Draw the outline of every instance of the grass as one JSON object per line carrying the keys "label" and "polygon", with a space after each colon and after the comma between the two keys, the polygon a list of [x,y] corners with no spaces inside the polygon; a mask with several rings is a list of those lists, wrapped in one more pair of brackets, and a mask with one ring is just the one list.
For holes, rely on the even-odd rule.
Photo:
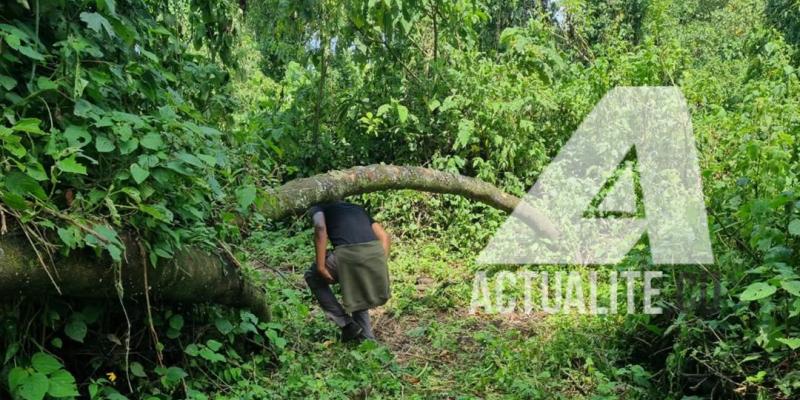
{"label": "grass", "polygon": [[395,243],[390,262],[393,298],[384,306],[371,312],[378,343],[367,342],[357,346],[338,343],[338,330],[325,319],[308,292],[302,279],[302,273],[312,258],[311,233],[307,231],[279,231],[254,235],[250,242],[250,259],[257,265],[271,265],[265,272],[265,284],[271,294],[275,320],[283,325],[282,335],[289,343],[276,357],[273,369],[247,382],[234,397],[269,395],[290,398],[348,399],[353,398],[463,399],[528,398],[599,399],[655,397],[647,370],[632,362],[626,343],[622,318],[572,315],[549,315],[541,313],[500,315],[469,314],[473,274],[479,268],[474,263],[475,254],[460,253],[435,241],[408,240]]}

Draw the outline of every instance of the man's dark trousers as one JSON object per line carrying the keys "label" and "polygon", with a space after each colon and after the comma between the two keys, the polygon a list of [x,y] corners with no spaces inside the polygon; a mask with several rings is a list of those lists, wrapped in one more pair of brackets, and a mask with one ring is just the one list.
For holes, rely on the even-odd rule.
{"label": "man's dark trousers", "polygon": [[[341,304],[336,298],[329,284],[318,271],[316,262],[314,262],[304,274],[305,279],[312,293],[318,301],[325,314],[336,324],[341,328],[351,322],[356,322],[362,327],[364,336],[369,339],[374,339],[368,310],[353,311],[352,315],[348,315]],[[335,255],[329,251],[326,255],[326,267],[336,283],[338,283],[337,265]]]}

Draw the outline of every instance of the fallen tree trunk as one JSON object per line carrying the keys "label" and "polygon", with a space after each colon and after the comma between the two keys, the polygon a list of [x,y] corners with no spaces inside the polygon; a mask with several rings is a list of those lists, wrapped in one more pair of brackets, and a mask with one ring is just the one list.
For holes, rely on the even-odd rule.
{"label": "fallen tree trunk", "polygon": [[549,219],[538,211],[521,202],[519,198],[504,192],[491,184],[469,177],[421,167],[374,164],[366,166],[359,166],[344,170],[338,170],[306,178],[295,179],[279,187],[267,189],[267,197],[264,205],[260,211],[269,218],[280,219],[289,215],[303,213],[313,204],[342,199],[348,196],[384,190],[410,189],[420,191],[458,195],[483,203],[500,210],[510,213],[519,207],[518,216],[539,232],[550,237],[558,237],[558,231]]}
{"label": "fallen tree trunk", "polygon": [[[72,297],[91,298],[117,298],[116,281],[120,276],[125,299],[143,299],[145,292],[145,267],[147,263],[133,238],[125,238],[127,261],[123,263],[117,276],[112,260],[97,256],[88,251],[76,252],[72,256],[54,259],[56,266],[50,269],[58,290],[38,261],[32,248],[21,233],[11,233],[2,237],[0,241],[0,298],[12,298],[20,296],[41,296],[61,294]],[[268,318],[268,308],[262,291],[243,278],[240,271],[218,256],[195,248],[188,248],[177,253],[171,261],[147,270],[147,281],[153,301],[191,303],[208,302],[248,308],[261,318]]]}
{"label": "fallen tree trunk", "polygon": [[[313,204],[340,199],[353,195],[391,189],[404,189],[460,195],[510,213],[517,207],[519,216],[543,234],[553,237],[559,233],[542,214],[520,202],[519,198],[505,193],[492,185],[473,178],[419,167],[384,165],[369,165],[293,180],[277,188],[266,189],[267,198],[260,210],[267,218],[278,219],[304,212]],[[178,253],[170,264],[148,269],[148,283],[153,296],[164,301],[189,303],[210,302],[248,308],[263,317],[267,315],[268,309],[265,294],[242,277],[240,271],[221,258],[198,249],[190,248]],[[24,295],[45,295],[58,293],[46,271],[42,268],[29,244],[18,236],[7,235],[0,238],[0,298]],[[69,257],[56,260],[53,277],[63,295],[78,297],[116,297],[115,276],[112,262],[88,252],[78,252]],[[146,262],[140,255],[138,244],[131,238],[126,238],[127,260],[121,267],[121,283],[126,297],[142,297],[145,288],[144,277]]]}

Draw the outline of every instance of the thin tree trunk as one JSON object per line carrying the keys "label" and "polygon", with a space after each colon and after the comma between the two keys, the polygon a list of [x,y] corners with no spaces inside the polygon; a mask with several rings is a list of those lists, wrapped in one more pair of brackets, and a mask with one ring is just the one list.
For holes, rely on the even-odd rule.
{"label": "thin tree trunk", "polygon": [[314,142],[315,146],[319,145],[321,137],[321,116],[323,111],[322,108],[325,92],[325,88],[327,73],[327,62],[326,58],[327,40],[325,36],[324,31],[320,28],[320,61],[319,66],[320,76],[318,84],[318,90],[317,99],[315,107],[314,136]]}
{"label": "thin tree trunk", "polygon": [[432,4],[432,13],[433,35],[434,35],[433,40],[433,59],[434,65],[438,59],[438,48],[439,36],[437,20],[438,8],[435,1]]}

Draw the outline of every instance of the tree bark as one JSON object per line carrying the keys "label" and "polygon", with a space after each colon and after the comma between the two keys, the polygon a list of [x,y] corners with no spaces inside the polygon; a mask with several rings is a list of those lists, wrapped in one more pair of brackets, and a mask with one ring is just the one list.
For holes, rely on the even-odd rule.
{"label": "tree bark", "polygon": [[[264,293],[242,277],[241,272],[220,257],[196,248],[186,248],[176,254],[173,260],[148,269],[148,282],[151,296],[157,301],[191,303],[210,302],[238,307],[248,308],[261,318],[268,318],[268,308]],[[30,245],[18,231],[13,231],[0,239],[0,298],[12,298],[20,296],[44,296],[57,294],[55,287],[37,260]],[[64,295],[72,297],[99,298],[117,298],[115,271],[112,261],[88,251],[78,251],[67,257],[54,259],[54,266],[51,270],[55,281]],[[126,245],[126,261],[120,268],[124,298],[133,300],[142,299],[145,291],[144,270],[146,261],[142,257],[138,243],[131,237],[123,239]]]}
{"label": "tree bark", "polygon": [[455,194],[483,203],[500,210],[510,213],[519,207],[517,214],[522,220],[542,234],[552,238],[557,237],[559,232],[552,222],[540,212],[532,208],[515,196],[506,193],[491,184],[469,177],[421,167],[374,164],[367,166],[359,166],[344,170],[338,170],[306,178],[295,179],[277,188],[266,189],[266,199],[260,210],[267,218],[280,219],[290,215],[303,213],[312,205],[342,199],[348,196],[384,190],[409,189],[437,193]]}
{"label": "tree bark", "polygon": [[[370,165],[357,167],[293,180],[277,188],[265,189],[266,197],[260,209],[268,218],[279,219],[304,212],[313,204],[340,199],[353,195],[383,190],[404,189],[460,195],[510,213],[516,209],[518,216],[542,234],[554,237],[559,233],[547,218],[521,201],[490,184],[473,178],[420,167],[384,165]],[[148,269],[148,282],[152,296],[163,301],[192,303],[211,302],[250,309],[261,317],[268,317],[268,308],[264,293],[243,277],[240,270],[218,256],[195,248],[187,248],[177,254],[169,264]],[[51,295],[57,293],[45,270],[39,264],[31,247],[20,235],[11,233],[0,237],[0,298],[37,295]],[[55,260],[54,279],[64,295],[73,297],[110,298],[117,296],[113,263],[88,251],[83,251]],[[144,269],[147,264],[139,251],[139,244],[130,236],[124,239],[126,246],[126,261],[121,268],[121,279],[125,298],[135,299],[144,296]]]}

